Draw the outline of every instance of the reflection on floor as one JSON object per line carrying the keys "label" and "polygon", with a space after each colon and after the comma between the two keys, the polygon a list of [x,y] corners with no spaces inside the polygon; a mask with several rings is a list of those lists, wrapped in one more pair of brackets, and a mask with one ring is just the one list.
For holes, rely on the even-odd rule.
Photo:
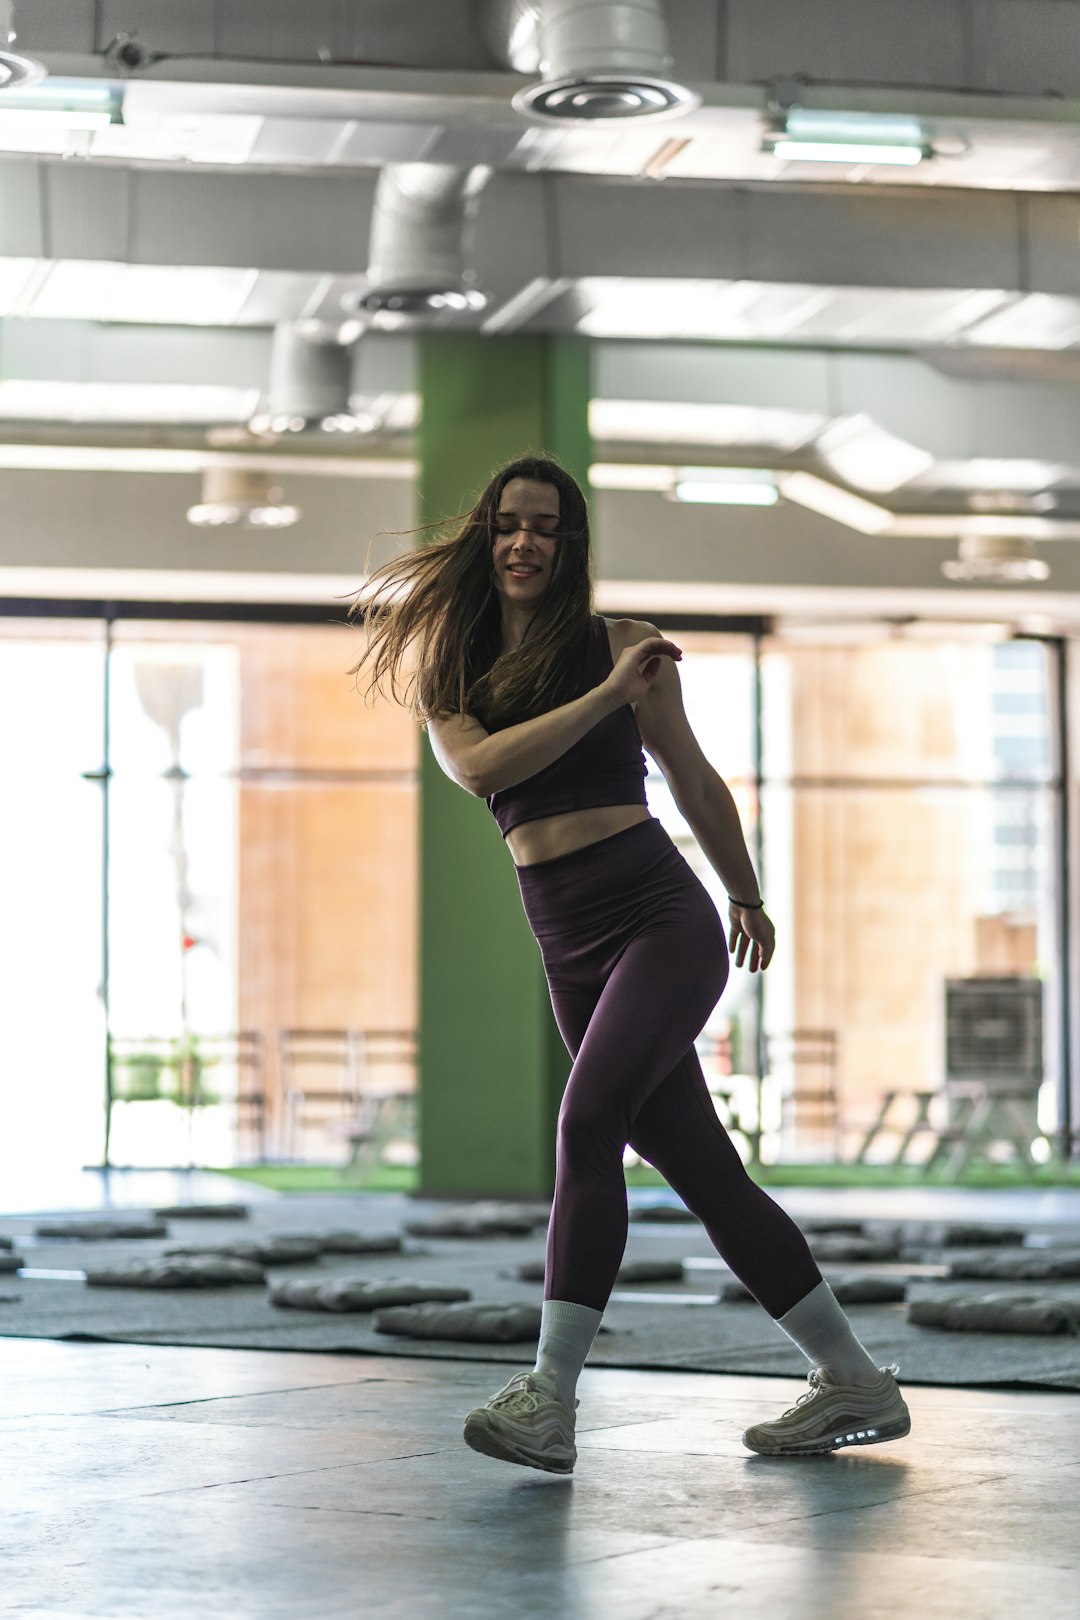
{"label": "reflection on floor", "polygon": [[822,1457],[765,1460],[741,1447],[742,1428],[791,1404],[804,1386],[787,1380],[586,1369],[579,1386],[578,1468],[570,1480],[490,1460],[464,1447],[461,1418],[502,1383],[504,1370],[473,1363],[0,1340],[0,1507],[7,1550],[3,1613],[45,1616],[138,1616],[140,1620],[365,1620],[369,1616],[496,1620],[651,1620],[655,1617],[788,1616],[802,1620],[888,1620],[898,1616],[1073,1619],[1080,1559],[1074,1516],[1080,1477],[1080,1402],[1074,1397],[918,1388],[908,1392],[914,1432],[904,1441]]}
{"label": "reflection on floor", "polygon": [[144,1209],[182,1203],[265,1202],[281,1195],[215,1171],[179,1169],[112,1169],[105,1171],[75,1166],[33,1164],[29,1167],[2,1159],[0,1163],[0,1215],[11,1214]]}
{"label": "reflection on floor", "polygon": [[[145,1620],[436,1620],[712,1620],[721,1613],[799,1620],[953,1620],[959,1613],[992,1620],[1038,1611],[1041,1620],[1074,1620],[1080,1555],[1074,1508],[1080,1488],[1080,1401],[1075,1396],[917,1387],[906,1391],[914,1430],[903,1442],[804,1459],[761,1459],[741,1447],[744,1426],[788,1407],[807,1386],[798,1380],[586,1368],[579,1385],[578,1468],[570,1480],[490,1460],[463,1445],[461,1419],[505,1381],[505,1365],[423,1358],[320,1355],[0,1339],[0,1519],[5,1531],[4,1613],[42,1619],[123,1615]],[[1077,1192],[825,1192],[815,1188],[776,1195],[794,1215],[1076,1221]],[[9,1183],[2,1197],[8,1211],[151,1207],[157,1203],[280,1197],[215,1175],[114,1171],[106,1188],[98,1177],[38,1178],[31,1202]]]}

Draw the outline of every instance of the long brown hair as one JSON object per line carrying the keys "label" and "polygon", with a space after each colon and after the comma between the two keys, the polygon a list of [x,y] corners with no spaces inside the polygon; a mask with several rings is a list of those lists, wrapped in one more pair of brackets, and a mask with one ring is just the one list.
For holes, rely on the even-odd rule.
{"label": "long brown hair", "polygon": [[[449,540],[423,546],[380,566],[371,574],[346,618],[363,622],[368,640],[367,651],[348,673],[357,675],[369,657],[375,655],[368,692],[389,673],[393,698],[400,703],[396,682],[399,666],[413,642],[419,645],[413,695],[408,705],[425,731],[429,720],[470,712],[489,731],[532,717],[571,700],[580,690],[593,605],[593,581],[587,507],[582,490],[569,472],[549,456],[526,456],[511,461],[494,474],[469,512],[445,521],[461,526]],[[492,561],[496,519],[503,488],[515,477],[551,484],[559,491],[560,513],[553,571],[541,603],[517,649],[501,652],[501,614]]]}

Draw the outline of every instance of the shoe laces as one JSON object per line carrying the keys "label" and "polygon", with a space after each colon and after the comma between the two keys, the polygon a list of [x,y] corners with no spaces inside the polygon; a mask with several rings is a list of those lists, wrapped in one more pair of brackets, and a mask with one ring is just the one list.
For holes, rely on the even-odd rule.
{"label": "shoe laces", "polygon": [[546,1387],[537,1383],[537,1374],[529,1372],[514,1375],[510,1383],[488,1403],[491,1408],[497,1408],[513,1404],[521,1411],[534,1412],[542,1403],[553,1399]]}
{"label": "shoe laces", "polygon": [[[796,1414],[799,1408],[813,1401],[824,1388],[834,1387],[829,1379],[823,1367],[814,1367],[809,1371],[808,1378],[811,1387],[800,1396],[793,1407],[789,1409],[783,1414],[784,1418]],[[892,1364],[878,1370],[895,1375],[899,1372],[899,1365]]]}

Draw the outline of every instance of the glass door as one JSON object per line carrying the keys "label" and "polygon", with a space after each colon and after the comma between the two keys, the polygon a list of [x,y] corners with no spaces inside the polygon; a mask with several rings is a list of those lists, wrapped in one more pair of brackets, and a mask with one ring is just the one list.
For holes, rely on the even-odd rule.
{"label": "glass door", "polygon": [[0,1180],[14,1201],[30,1176],[41,1177],[102,1161],[106,1096],[102,869],[105,632],[100,620],[0,619],[0,755],[5,765],[5,786],[0,802]]}

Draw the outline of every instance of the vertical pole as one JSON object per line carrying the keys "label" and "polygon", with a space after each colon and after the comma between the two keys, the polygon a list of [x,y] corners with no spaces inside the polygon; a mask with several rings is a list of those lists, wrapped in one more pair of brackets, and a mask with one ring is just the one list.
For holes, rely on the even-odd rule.
{"label": "vertical pole", "polygon": [[102,813],[102,997],[105,1027],[105,1120],[103,1169],[110,1169],[111,1112],[113,1104],[113,1058],[111,1042],[110,997],[110,914],[109,899],[110,877],[110,807],[111,743],[110,720],[111,665],[113,634],[113,619],[106,608],[105,627],[105,649],[103,691],[103,755],[101,771]]}
{"label": "vertical pole", "polygon": [[1074,1036],[1072,999],[1071,920],[1073,905],[1072,843],[1073,839],[1070,768],[1067,648],[1064,638],[1055,638],[1046,644],[1050,659],[1051,718],[1053,731],[1053,769],[1057,784],[1054,811],[1054,916],[1056,952],[1058,965],[1058,1026],[1057,1031],[1058,1063],[1058,1141],[1061,1160],[1067,1164],[1073,1153],[1072,1066]]}
{"label": "vertical pole", "polygon": [[[756,812],[753,833],[753,850],[761,896],[765,895],[763,815],[762,663],[762,630],[756,628],[753,640],[753,762]],[[756,977],[755,994],[756,1051],[755,1055],[758,1105],[757,1129],[753,1158],[760,1163],[762,1132],[761,1110],[764,1080],[767,1069],[767,1054],[764,1025],[765,1005],[764,974],[759,972]]]}

